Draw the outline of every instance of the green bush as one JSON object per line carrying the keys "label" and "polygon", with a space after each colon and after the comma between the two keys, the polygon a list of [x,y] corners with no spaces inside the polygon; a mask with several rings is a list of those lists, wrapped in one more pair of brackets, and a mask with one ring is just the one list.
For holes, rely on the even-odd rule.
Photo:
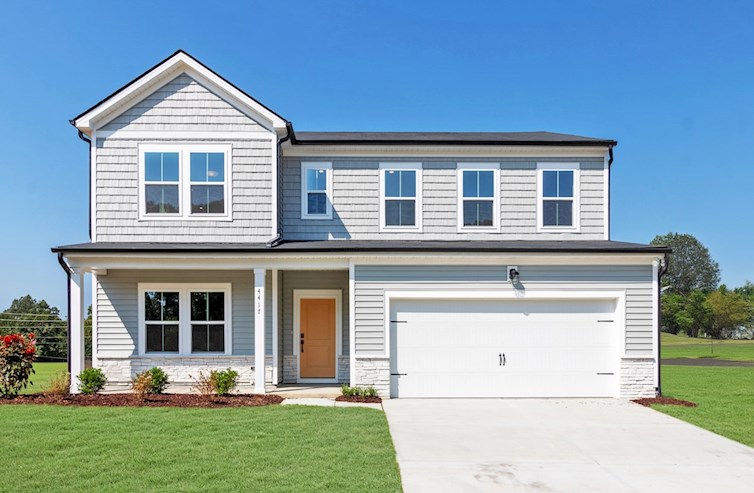
{"label": "green bush", "polygon": [[369,386],[364,388],[356,386],[352,387],[346,384],[342,384],[341,389],[342,395],[346,397],[378,397],[378,394],[376,390],[373,386]]}
{"label": "green bush", "polygon": [[376,390],[373,386],[369,386],[362,390],[361,396],[365,397],[378,397],[378,394]]}
{"label": "green bush", "polygon": [[169,383],[168,375],[159,367],[154,367],[136,375],[132,381],[132,387],[135,393],[140,395],[149,394],[162,394]]}
{"label": "green bush", "polygon": [[227,395],[237,386],[238,380],[238,372],[229,368],[225,370],[212,370],[210,374],[210,379],[214,392],[219,395]]}
{"label": "green bush", "polygon": [[101,369],[95,368],[87,368],[78,375],[79,385],[79,390],[84,394],[95,394],[102,390],[107,382],[107,379]]}

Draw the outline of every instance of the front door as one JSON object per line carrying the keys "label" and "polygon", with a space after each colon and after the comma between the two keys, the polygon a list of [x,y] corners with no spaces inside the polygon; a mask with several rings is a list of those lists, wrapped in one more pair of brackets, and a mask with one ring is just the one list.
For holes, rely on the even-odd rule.
{"label": "front door", "polygon": [[335,362],[336,344],[336,299],[320,299],[300,299],[300,339],[299,343],[300,361],[300,378],[335,378],[336,374]]}

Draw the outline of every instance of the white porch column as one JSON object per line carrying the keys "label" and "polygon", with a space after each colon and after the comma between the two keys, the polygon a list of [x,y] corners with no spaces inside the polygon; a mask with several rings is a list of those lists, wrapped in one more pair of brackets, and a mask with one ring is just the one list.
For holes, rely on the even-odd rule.
{"label": "white porch column", "polygon": [[70,368],[71,380],[70,393],[79,393],[77,376],[83,371],[85,362],[84,331],[84,274],[79,271],[72,271],[69,279],[70,301],[69,316],[70,332]]}
{"label": "white porch column", "polygon": [[266,270],[254,268],[254,290],[255,316],[254,320],[255,348],[255,392],[261,394],[265,393],[265,324],[265,280]]}

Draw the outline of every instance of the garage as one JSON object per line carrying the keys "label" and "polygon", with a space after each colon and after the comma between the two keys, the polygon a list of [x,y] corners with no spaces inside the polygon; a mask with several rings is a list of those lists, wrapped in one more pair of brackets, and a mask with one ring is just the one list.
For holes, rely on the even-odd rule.
{"label": "garage", "polygon": [[392,299],[389,304],[391,397],[614,397],[618,395],[618,374],[622,320],[617,320],[617,299],[474,299],[425,298],[421,299]]}

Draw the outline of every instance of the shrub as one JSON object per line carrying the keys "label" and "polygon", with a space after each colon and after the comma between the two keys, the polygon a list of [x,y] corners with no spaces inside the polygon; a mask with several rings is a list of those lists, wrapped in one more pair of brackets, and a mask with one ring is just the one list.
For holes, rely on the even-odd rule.
{"label": "shrub", "polygon": [[160,367],[154,367],[137,374],[132,381],[132,387],[134,392],[142,396],[146,394],[162,394],[169,382],[168,376]]}
{"label": "shrub", "polygon": [[219,395],[227,395],[237,386],[238,380],[238,372],[229,368],[221,371],[213,370],[210,374],[214,391]]}
{"label": "shrub", "polygon": [[342,395],[346,397],[378,397],[378,394],[376,390],[373,386],[369,386],[365,388],[354,386],[356,387],[352,387],[344,383],[341,387]]}
{"label": "shrub", "polygon": [[79,385],[79,390],[84,394],[95,394],[102,390],[107,382],[107,379],[101,369],[95,368],[87,368],[78,375]]}
{"label": "shrub", "polygon": [[35,336],[32,332],[25,336],[21,334],[11,334],[3,336],[0,340],[0,394],[4,397],[15,397],[21,389],[27,387],[30,375],[34,373],[33,364],[36,354]]}
{"label": "shrub", "polygon": [[362,390],[362,394],[360,394],[364,397],[370,397],[370,398],[374,397],[378,397],[378,394],[376,390],[373,386],[369,386]]}
{"label": "shrub", "polygon": [[211,377],[211,373],[208,374],[200,370],[198,378],[191,377],[194,381],[192,388],[198,393],[204,396],[212,396],[215,392],[213,382]]}
{"label": "shrub", "polygon": [[68,394],[70,389],[70,373],[62,371],[55,374],[51,379],[43,391],[44,393],[52,395],[61,396]]}

